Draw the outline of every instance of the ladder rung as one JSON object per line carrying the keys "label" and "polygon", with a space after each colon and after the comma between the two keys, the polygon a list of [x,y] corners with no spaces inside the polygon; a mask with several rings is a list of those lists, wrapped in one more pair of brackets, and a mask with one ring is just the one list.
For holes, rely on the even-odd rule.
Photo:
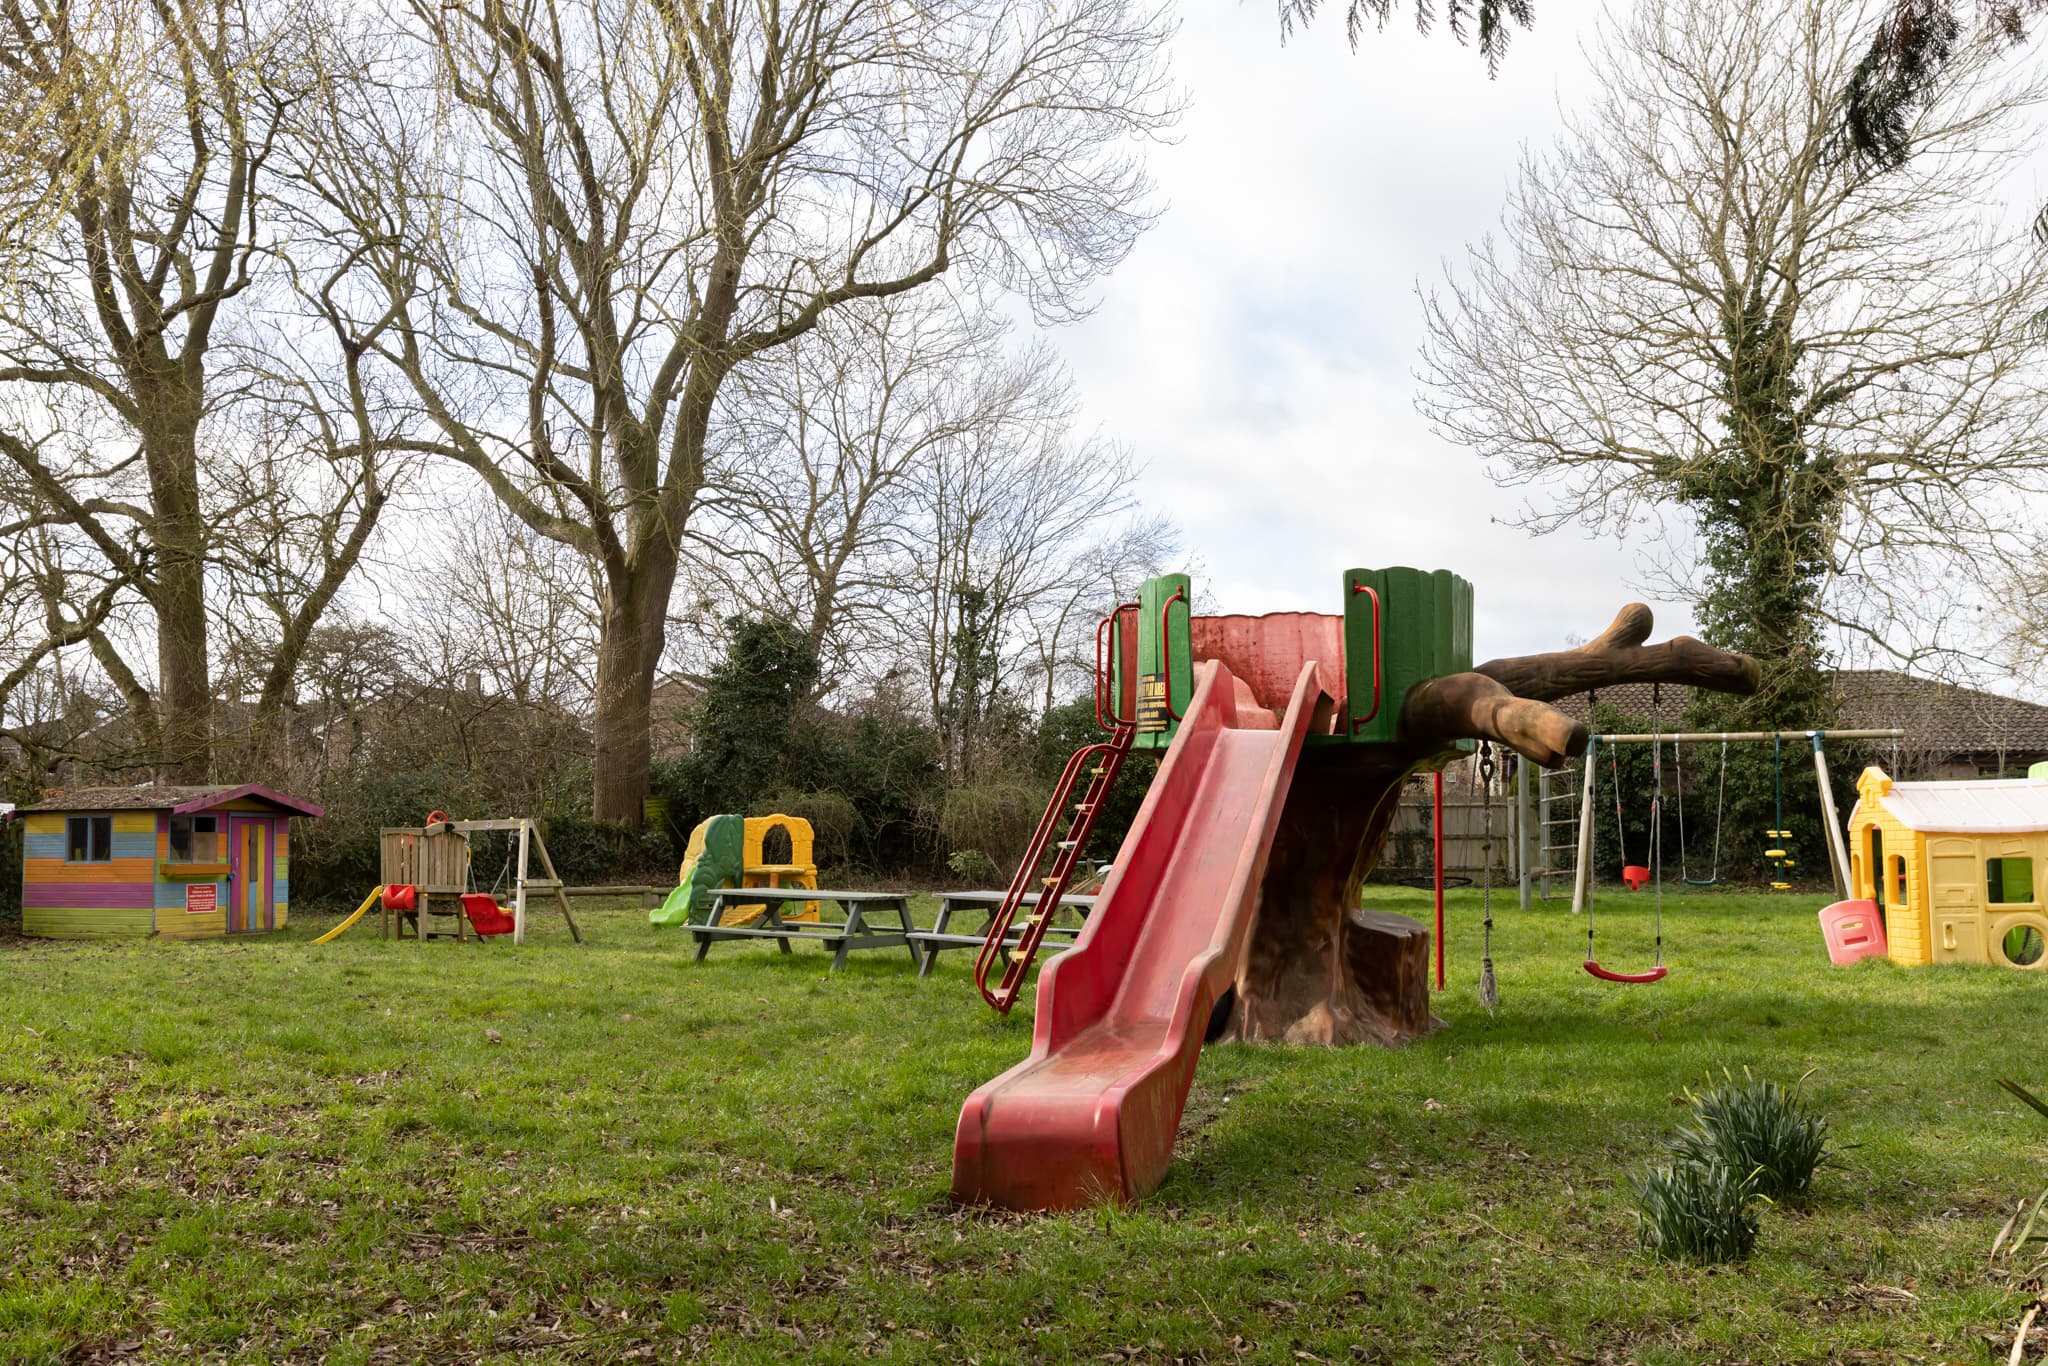
{"label": "ladder rung", "polygon": [[1031,955],[1021,948],[1011,949],[1007,955],[1008,960],[1013,963],[1022,963],[1028,961]]}

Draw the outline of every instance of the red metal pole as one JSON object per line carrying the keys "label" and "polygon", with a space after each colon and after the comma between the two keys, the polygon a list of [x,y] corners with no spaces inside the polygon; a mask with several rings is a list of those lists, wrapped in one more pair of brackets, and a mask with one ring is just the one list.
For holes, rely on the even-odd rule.
{"label": "red metal pole", "polygon": [[1444,912],[1443,773],[1439,769],[1433,776],[1433,818],[1432,822],[1435,917],[1435,966],[1436,988],[1442,991],[1445,987]]}

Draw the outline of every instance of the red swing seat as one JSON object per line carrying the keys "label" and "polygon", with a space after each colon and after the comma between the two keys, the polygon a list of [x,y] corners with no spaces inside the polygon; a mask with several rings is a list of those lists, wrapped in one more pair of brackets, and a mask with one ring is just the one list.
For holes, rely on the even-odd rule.
{"label": "red swing seat", "polygon": [[1583,962],[1584,969],[1591,975],[1605,981],[1628,984],[1645,984],[1660,981],[1668,975],[1669,968],[1659,965],[1646,972],[1633,974],[1616,972],[1602,967],[1596,960],[1588,959]]}
{"label": "red swing seat", "polygon": [[510,933],[515,927],[515,918],[496,902],[493,895],[486,893],[463,893],[460,898],[465,916],[478,936],[487,937]]}

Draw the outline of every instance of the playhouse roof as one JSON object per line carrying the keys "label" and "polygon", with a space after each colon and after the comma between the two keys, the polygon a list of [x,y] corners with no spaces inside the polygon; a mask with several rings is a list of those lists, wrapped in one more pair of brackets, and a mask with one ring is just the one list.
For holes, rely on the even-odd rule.
{"label": "playhouse roof", "polygon": [[231,785],[153,785],[133,787],[96,787],[77,789],[21,809],[26,812],[129,810],[169,810],[180,814],[210,810],[236,798],[249,797],[269,803],[293,815],[317,817],[323,814],[323,807],[255,784]]}
{"label": "playhouse roof", "polygon": [[1894,782],[1876,798],[1890,815],[1915,831],[1966,834],[2003,834],[2048,831],[2048,780],[2017,779],[1910,782]]}

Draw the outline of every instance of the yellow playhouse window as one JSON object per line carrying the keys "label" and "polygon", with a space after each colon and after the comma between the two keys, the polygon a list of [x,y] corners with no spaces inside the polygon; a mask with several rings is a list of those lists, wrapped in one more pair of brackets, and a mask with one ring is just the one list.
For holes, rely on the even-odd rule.
{"label": "yellow playhouse window", "polygon": [[111,816],[72,816],[67,819],[67,862],[108,862],[111,858]]}
{"label": "yellow playhouse window", "polygon": [[[1884,873],[1885,866],[1881,831],[1873,825],[1868,831],[1868,842],[1869,852],[1866,865],[1869,870],[1873,897],[1881,907],[1888,903]],[[1858,870],[1857,880],[1860,886],[1862,882],[1861,870]]]}
{"label": "yellow playhouse window", "polygon": [[219,842],[218,817],[211,815],[172,815],[169,822],[169,855],[172,862],[209,864],[222,861],[224,857]]}
{"label": "yellow playhouse window", "polygon": [[2030,904],[2035,901],[2032,861],[2031,857],[2003,857],[1986,859],[1986,888],[1988,904]]}
{"label": "yellow playhouse window", "polygon": [[1891,886],[1892,898],[1889,904],[1904,910],[1909,904],[1908,883],[1906,858],[1902,855],[1895,855],[1892,860],[1893,876]]}

